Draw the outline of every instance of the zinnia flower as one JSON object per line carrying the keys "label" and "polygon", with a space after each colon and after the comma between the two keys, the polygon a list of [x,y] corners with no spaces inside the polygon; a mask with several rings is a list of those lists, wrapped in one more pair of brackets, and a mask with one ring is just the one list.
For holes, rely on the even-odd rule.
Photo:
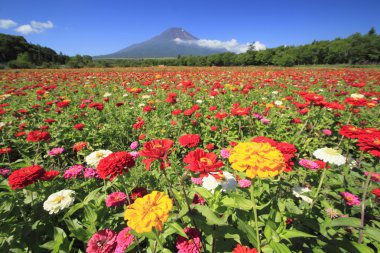
{"label": "zinnia flower", "polygon": [[[374,182],[380,182],[380,174],[378,173],[372,172],[370,180]],[[369,172],[366,171],[364,174],[366,175],[364,176],[368,176]]]}
{"label": "zinnia flower", "polygon": [[170,165],[168,165],[168,159],[167,157],[169,153],[169,149],[173,146],[174,142],[171,140],[167,139],[157,140],[159,139],[155,139],[153,140],[144,144],[144,149],[139,152],[139,156],[143,156],[148,158],[142,161],[146,166],[146,170],[150,170],[151,163],[156,160],[160,160],[160,168],[163,170]]}
{"label": "zinnia flower", "polygon": [[180,236],[177,237],[176,246],[177,250],[178,248],[178,253],[196,253],[201,252],[201,241],[200,236],[196,228],[191,228],[185,227],[184,231],[188,237],[189,238],[187,238]]}
{"label": "zinnia flower", "polygon": [[64,172],[63,176],[65,179],[76,178],[80,176],[85,168],[83,165],[79,164],[78,165],[74,165],[70,167]]}
{"label": "zinnia flower", "polygon": [[309,197],[302,194],[309,192],[310,192],[310,189],[306,187],[294,187],[292,190],[293,195],[298,198],[300,198],[304,201],[310,204],[314,201]]}
{"label": "zinnia flower", "polygon": [[191,147],[196,147],[199,143],[201,139],[199,135],[195,134],[186,134],[179,137],[179,142],[182,147],[193,148]]}
{"label": "zinnia flower", "polygon": [[360,204],[360,200],[356,195],[352,194],[349,192],[342,192],[341,194],[345,201],[347,205],[352,206],[359,206]]}
{"label": "zinnia flower", "polygon": [[235,249],[231,252],[234,253],[258,253],[258,251],[254,248],[250,248],[246,246],[243,246],[239,244],[234,248]]}
{"label": "zinnia flower", "polygon": [[222,186],[222,191],[224,192],[228,191],[228,192],[236,190],[237,182],[235,178],[231,173],[224,171],[220,171],[218,172],[213,172],[209,173],[207,177],[203,177],[202,184],[202,186],[213,193],[218,186]]}
{"label": "zinnia flower", "polygon": [[34,165],[32,166],[26,167],[12,172],[8,178],[8,181],[10,186],[13,190],[18,189],[22,189],[27,186],[34,183],[44,175],[45,171],[43,168],[38,165]]}
{"label": "zinnia flower", "polygon": [[217,156],[213,153],[208,153],[201,149],[197,149],[194,151],[189,152],[183,160],[184,162],[188,164],[185,168],[191,171],[196,173],[200,173],[201,178],[202,177],[207,175],[207,173],[216,171],[218,169],[224,165],[221,161],[217,160]]}
{"label": "zinnia flower", "polygon": [[106,199],[105,202],[107,207],[113,207],[122,205],[126,203],[127,197],[125,193],[121,192],[114,192],[110,194],[109,194]]}
{"label": "zinnia flower", "polygon": [[30,142],[47,141],[50,139],[50,134],[47,132],[45,132],[38,130],[34,131],[32,131],[28,133],[26,140],[26,141]]}
{"label": "zinnia flower", "polygon": [[163,223],[167,221],[169,217],[169,212],[173,207],[173,203],[171,199],[165,193],[161,192],[153,191],[153,192],[141,198],[136,199],[134,203],[128,206],[124,214],[124,219],[128,221],[127,223],[129,227],[130,227],[138,233],[151,232],[153,228],[154,228],[160,231],[163,229]]}
{"label": "zinnia flower", "polygon": [[300,159],[299,164],[303,167],[308,169],[315,170],[319,169],[319,167],[318,163],[315,162],[310,160],[304,159]]}
{"label": "zinnia flower", "polygon": [[63,148],[55,148],[51,149],[48,153],[48,155],[52,156],[56,156],[64,152],[65,149]]}
{"label": "zinnia flower", "polygon": [[101,160],[100,161],[97,167],[97,171],[99,175],[100,178],[104,179],[110,177],[110,180],[112,180],[118,175],[122,175],[123,172],[128,172],[130,168],[132,168],[135,164],[135,162],[132,156],[127,152],[119,151],[121,152],[116,152],[109,155]]}
{"label": "zinnia flower", "polygon": [[86,250],[86,253],[107,253],[114,252],[116,248],[117,244],[117,234],[113,231],[109,229],[103,229],[105,230],[100,230],[92,236],[88,243]]}
{"label": "zinnia flower", "polygon": [[380,188],[376,188],[372,190],[371,193],[373,194],[378,198],[380,198]]}
{"label": "zinnia flower", "polygon": [[253,178],[257,176],[261,178],[273,177],[284,171],[286,167],[285,160],[283,154],[277,149],[268,143],[243,142],[235,146],[232,150],[229,159],[232,168],[237,171],[246,172],[246,177]]}
{"label": "zinnia flower", "polygon": [[371,154],[374,156],[380,157],[380,133],[373,133],[375,134],[370,134],[362,135],[359,137],[357,146],[361,147],[360,148],[360,150],[362,150]]}
{"label": "zinnia flower", "polygon": [[126,227],[118,233],[116,240],[117,241],[117,245],[115,251],[115,253],[124,253],[127,248],[133,243],[134,237],[133,235],[128,232],[132,229],[130,227]]}
{"label": "zinnia flower", "polygon": [[72,205],[75,199],[74,197],[75,193],[74,191],[65,189],[55,193],[51,194],[48,198],[43,204],[44,211],[45,210],[49,212],[49,214],[57,213],[61,210],[66,208]]}
{"label": "zinnia flower", "polygon": [[327,163],[334,164],[339,166],[345,164],[346,162],[346,158],[343,156],[335,149],[324,147],[326,148],[321,148],[314,151],[313,154],[316,158],[323,161]]}
{"label": "zinnia flower", "polygon": [[92,167],[96,168],[98,165],[101,159],[106,157],[112,153],[112,151],[108,150],[98,150],[93,152],[87,156],[85,158],[85,162]]}
{"label": "zinnia flower", "polygon": [[245,179],[240,179],[242,180],[238,180],[238,184],[240,188],[249,188],[251,185],[251,180]]}

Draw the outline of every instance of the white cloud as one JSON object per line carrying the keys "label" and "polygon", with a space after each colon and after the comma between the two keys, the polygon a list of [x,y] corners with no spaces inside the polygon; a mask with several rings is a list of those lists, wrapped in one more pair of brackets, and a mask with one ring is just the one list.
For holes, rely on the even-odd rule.
{"label": "white cloud", "polygon": [[31,23],[29,24],[22,25],[16,28],[15,31],[26,35],[32,33],[40,33],[46,30],[46,29],[50,29],[54,27],[53,23],[50,21],[45,22],[31,21]]}
{"label": "white cloud", "polygon": [[[249,48],[250,44],[248,43],[243,44],[239,44],[237,40],[236,39],[232,39],[229,41],[209,40],[205,39],[195,40],[183,40],[179,38],[177,38],[173,40],[178,44],[182,44],[197,45],[201,47],[209,48],[214,49],[224,49],[230,52],[239,53],[245,53]],[[253,45],[255,46],[255,50],[265,50],[266,46],[258,41],[256,41]]]}
{"label": "white cloud", "polygon": [[12,20],[8,19],[0,19],[0,29],[8,29],[12,27],[17,26],[17,23]]}

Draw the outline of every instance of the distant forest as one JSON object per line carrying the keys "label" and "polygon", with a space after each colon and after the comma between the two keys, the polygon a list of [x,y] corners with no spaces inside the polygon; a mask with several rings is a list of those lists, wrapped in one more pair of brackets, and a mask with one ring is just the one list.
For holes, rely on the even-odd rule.
{"label": "distant forest", "polygon": [[377,34],[373,27],[367,34],[356,33],[344,39],[339,38],[329,41],[315,41],[310,44],[298,46],[283,46],[257,51],[252,47],[245,53],[240,54],[228,53],[224,53],[205,56],[179,56],[175,58],[139,59],[108,59],[94,60],[89,56],[84,56],[78,55],[71,57],[62,54],[58,54],[52,49],[28,43],[24,37],[0,34],[0,67],[19,68],[29,68],[38,67],[42,68],[69,67],[77,68],[86,67],[128,67],[164,65],[169,66],[247,66],[251,65],[264,66],[272,65],[279,66],[309,65],[324,64],[348,64],[352,65],[363,64],[380,64],[380,35]]}

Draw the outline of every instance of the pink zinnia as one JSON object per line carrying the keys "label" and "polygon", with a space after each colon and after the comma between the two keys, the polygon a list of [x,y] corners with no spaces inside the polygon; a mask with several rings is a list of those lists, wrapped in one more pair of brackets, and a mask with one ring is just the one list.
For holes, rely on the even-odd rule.
{"label": "pink zinnia", "polygon": [[[370,180],[374,182],[380,182],[380,174],[373,172],[372,172]],[[369,172],[365,172],[365,174],[364,172],[365,176],[368,176]]]}
{"label": "pink zinnia", "polygon": [[132,159],[136,160],[139,156],[139,152],[137,151],[133,151],[131,152],[128,153],[134,158]]}
{"label": "pink zinnia", "polygon": [[305,168],[313,170],[315,170],[319,169],[319,167],[318,163],[315,162],[310,160],[304,159],[300,159],[299,164]]}
{"label": "pink zinnia", "polygon": [[113,207],[123,205],[126,201],[127,197],[125,193],[121,192],[114,192],[110,194],[109,194],[105,200],[107,208],[108,207]]}
{"label": "pink zinnia", "polygon": [[238,183],[239,187],[244,188],[249,188],[251,185],[251,181],[247,179],[242,179],[238,181]]}
{"label": "pink zinnia", "polygon": [[270,120],[266,118],[263,118],[260,120],[263,124],[268,125],[270,122]]}
{"label": "pink zinnia", "polygon": [[222,149],[220,152],[221,157],[225,159],[229,158],[230,154],[230,151],[226,149]]}
{"label": "pink zinnia", "polygon": [[64,176],[65,179],[74,178],[75,178],[79,177],[82,173],[85,167],[83,165],[77,164],[79,165],[74,165],[70,167],[65,171],[63,176]]}
{"label": "pink zinnia", "polygon": [[97,173],[96,169],[92,168],[85,168],[84,173],[84,177],[87,178],[99,178],[98,174]]}
{"label": "pink zinnia", "polygon": [[325,135],[327,136],[331,136],[332,135],[332,131],[329,129],[326,129],[322,130]]}
{"label": "pink zinnia", "polygon": [[0,175],[5,176],[9,175],[11,170],[7,168],[0,168]]}
{"label": "pink zinnia", "polygon": [[55,148],[51,149],[48,153],[48,155],[53,156],[59,155],[59,154],[63,153],[65,149],[63,148]]}
{"label": "pink zinnia", "polygon": [[115,252],[116,253],[124,253],[127,248],[133,243],[134,237],[133,235],[128,232],[132,229],[129,227],[127,227],[122,230],[121,230],[117,236],[116,242],[117,240],[117,246]]}
{"label": "pink zinnia", "polygon": [[133,150],[137,149],[139,146],[139,142],[137,141],[135,141],[130,144],[130,148]]}
{"label": "pink zinnia", "polygon": [[191,179],[192,183],[198,185],[202,185],[203,178],[200,177],[198,178],[191,177]]}
{"label": "pink zinnia", "polygon": [[188,239],[184,238],[185,237],[179,236],[177,237],[176,246],[178,250],[178,253],[187,253],[191,252],[192,253],[196,253],[201,252],[201,243],[200,236],[198,232],[195,228],[185,228],[184,231],[188,237]]}
{"label": "pink zinnia", "polygon": [[359,206],[360,204],[360,199],[355,195],[348,192],[342,192],[341,194],[345,201],[347,205],[352,206]]}
{"label": "pink zinnia", "polygon": [[105,253],[114,252],[115,249],[117,245],[117,234],[113,231],[109,229],[103,229],[105,230],[100,230],[92,236],[88,243],[87,250],[86,248],[86,253]]}

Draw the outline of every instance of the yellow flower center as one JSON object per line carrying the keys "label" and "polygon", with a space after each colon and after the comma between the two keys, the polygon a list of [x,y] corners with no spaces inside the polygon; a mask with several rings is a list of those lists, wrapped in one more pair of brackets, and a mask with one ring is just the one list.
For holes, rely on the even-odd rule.
{"label": "yellow flower center", "polygon": [[213,164],[211,160],[205,157],[201,157],[203,158],[200,158],[200,162],[207,165],[208,166],[212,165]]}
{"label": "yellow flower center", "polygon": [[52,201],[52,202],[59,203],[64,199],[64,196],[60,195],[58,196],[56,196]]}
{"label": "yellow flower center", "polygon": [[326,148],[325,150],[325,154],[326,152],[328,155],[337,156],[335,155],[340,155],[340,154],[337,150],[330,148]]}
{"label": "yellow flower center", "polygon": [[103,153],[99,152],[96,153],[96,158],[101,158],[105,155]]}

